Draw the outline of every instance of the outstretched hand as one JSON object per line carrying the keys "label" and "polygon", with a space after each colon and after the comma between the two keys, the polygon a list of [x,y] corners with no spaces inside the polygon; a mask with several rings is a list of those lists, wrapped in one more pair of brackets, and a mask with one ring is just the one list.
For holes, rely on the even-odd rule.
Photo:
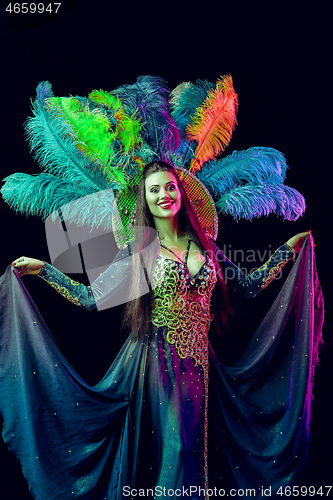
{"label": "outstretched hand", "polygon": [[298,254],[303,246],[304,240],[311,232],[312,231],[308,231],[306,232],[298,233],[287,241],[287,243],[294,251],[294,252]]}
{"label": "outstretched hand", "polygon": [[26,274],[38,274],[40,270],[44,263],[45,262],[39,261],[41,260],[25,257],[23,256],[17,259],[16,259],[12,262],[12,266],[16,268],[18,271],[20,276],[22,276]]}

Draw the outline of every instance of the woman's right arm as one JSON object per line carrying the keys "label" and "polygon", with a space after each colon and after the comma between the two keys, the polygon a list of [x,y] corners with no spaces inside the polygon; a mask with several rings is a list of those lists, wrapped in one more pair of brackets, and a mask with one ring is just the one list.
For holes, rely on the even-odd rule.
{"label": "woman's right arm", "polygon": [[90,310],[109,299],[122,288],[130,273],[132,258],[132,251],[129,243],[128,246],[120,251],[112,263],[105,272],[100,275],[89,287],[73,280],[69,277],[51,265],[36,259],[22,257],[11,263],[18,271],[21,276],[25,274],[35,274],[44,280],[66,299],[75,304],[88,310]]}

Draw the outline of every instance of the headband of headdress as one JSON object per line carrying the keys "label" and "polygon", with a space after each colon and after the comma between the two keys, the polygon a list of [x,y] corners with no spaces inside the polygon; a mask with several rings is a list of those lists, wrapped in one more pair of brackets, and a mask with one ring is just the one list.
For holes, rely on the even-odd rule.
{"label": "headband of headdress", "polygon": [[65,221],[92,227],[114,228],[119,248],[131,238],[131,219],[136,200],[136,193],[144,165],[154,160],[163,160],[173,164],[207,234],[216,240],[218,219],[216,209],[221,213],[247,219],[275,213],[289,220],[296,220],[305,211],[305,200],[300,193],[284,184],[287,166],[283,154],[273,148],[255,147],[220,158],[228,144],[236,125],[238,102],[231,76],[227,75],[220,78],[215,85],[203,80],[180,84],[170,93],[162,78],[141,75],[133,85],[124,85],[111,92],[93,90],[87,97],[54,97],[50,82],[41,82],[37,88],[37,97],[32,103],[33,116],[24,124],[31,151],[42,169],[41,173],[34,175],[15,173],[6,178],[1,191],[4,200],[17,212],[45,217],[59,212],[67,217]]}

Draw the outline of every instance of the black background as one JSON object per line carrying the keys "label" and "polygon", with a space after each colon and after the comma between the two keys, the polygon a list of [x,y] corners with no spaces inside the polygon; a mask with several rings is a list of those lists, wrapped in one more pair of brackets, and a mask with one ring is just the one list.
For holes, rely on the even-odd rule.
{"label": "black background", "polygon": [[[29,153],[22,126],[30,111],[30,100],[39,81],[50,80],[56,96],[85,95],[93,89],[112,90],[123,83],[134,83],[138,75],[150,74],[164,77],[171,89],[181,82],[200,78],[214,81],[222,74],[231,73],[239,100],[238,126],[226,154],[253,146],[272,146],[285,154],[289,167],[286,184],[299,190],[307,199],[306,215],[296,222],[284,221],[274,215],[237,223],[229,217],[220,217],[218,245],[229,250],[274,250],[295,233],[311,229],[316,243],[317,266],[326,301],[326,310],[330,307],[331,242],[332,156],[331,150],[332,112],[330,70],[331,46],[327,24],[329,13],[324,11],[320,3],[280,2],[200,2],[180,2],[176,5],[159,2],[104,2],[79,0],[63,3],[57,15],[10,15],[4,11],[9,2],[3,3],[1,14],[1,179],[14,172],[38,173],[39,169]],[[41,280],[27,275],[24,281],[65,355],[88,383],[94,384],[102,377],[122,342],[116,323],[122,310],[87,313],[65,301]],[[332,344],[329,321],[326,317],[321,365],[316,376],[312,431],[308,465],[301,484],[318,486],[330,484],[332,439],[331,424],[331,362]],[[2,201],[1,206],[1,257],[2,273],[13,259],[23,255],[49,260],[43,221],[16,215]],[[253,301],[241,301],[236,332],[237,344],[243,345],[272,303],[290,266],[289,262],[281,279],[273,283]],[[20,470],[20,465],[1,441],[0,446],[0,500],[32,499]],[[235,262],[242,266],[254,267],[253,263]],[[218,352],[224,344],[215,343]],[[249,316],[254,326],[249,330]],[[83,282],[86,277],[74,276]]]}

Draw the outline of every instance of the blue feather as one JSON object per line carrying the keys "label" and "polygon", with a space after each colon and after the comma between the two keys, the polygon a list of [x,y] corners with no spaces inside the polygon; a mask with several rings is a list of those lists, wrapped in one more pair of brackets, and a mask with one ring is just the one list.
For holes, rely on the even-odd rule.
{"label": "blue feather", "polygon": [[56,216],[55,210],[61,209],[62,214],[66,221],[70,223],[74,222],[79,225],[87,224],[90,227],[101,227],[108,228],[112,227],[112,219],[114,212],[114,192],[110,189],[97,192],[92,186],[88,187],[87,183],[77,184],[73,184],[69,179],[59,179],[52,175],[45,173],[41,173],[34,176],[22,173],[15,173],[4,179],[6,181],[1,191],[4,201],[8,203],[11,208],[18,212],[24,213],[27,215],[36,215],[45,218],[52,214]]}
{"label": "blue feather", "polygon": [[124,85],[115,90],[111,93],[119,97],[121,100],[127,113],[132,114],[137,110],[138,116],[141,118],[145,131],[142,131],[144,141],[162,157],[168,158],[172,152],[178,148],[180,140],[180,136],[179,131],[173,120],[169,114],[169,106],[167,99],[169,92],[162,78],[150,76],[140,76],[135,84],[131,85]]}
{"label": "blue feather", "polygon": [[210,90],[214,89],[215,87],[212,83],[198,79],[197,79],[195,84],[191,83],[186,83],[178,85],[172,92],[169,100],[172,110],[171,115],[180,131],[183,139],[186,139],[186,129],[195,113],[198,107],[202,105]]}
{"label": "blue feather", "polygon": [[244,218],[250,220],[255,217],[266,216],[272,213],[282,216],[287,220],[296,221],[304,212],[306,207],[304,198],[299,192],[283,184],[271,185],[240,186],[233,188],[224,194],[216,204],[217,209],[222,213],[231,215],[236,219]]}
{"label": "blue feather", "polygon": [[171,159],[172,164],[175,165],[180,166],[184,168],[188,168],[190,161],[194,158],[195,148],[193,149],[188,141],[182,140],[181,141],[180,145],[177,150],[177,151],[172,154]]}
{"label": "blue feather", "polygon": [[36,89],[37,99],[40,104],[43,105],[45,104],[45,100],[49,98],[54,96],[51,83],[47,81],[42,81],[44,82],[39,83]]}
{"label": "blue feather", "polygon": [[253,147],[243,151],[234,151],[231,155],[216,161],[210,161],[203,165],[201,171],[197,173],[197,177],[204,183],[214,199],[218,199],[222,194],[235,187],[249,184],[253,185],[268,184],[282,184],[284,180],[287,167],[285,159],[282,153],[272,148],[258,147]]}

